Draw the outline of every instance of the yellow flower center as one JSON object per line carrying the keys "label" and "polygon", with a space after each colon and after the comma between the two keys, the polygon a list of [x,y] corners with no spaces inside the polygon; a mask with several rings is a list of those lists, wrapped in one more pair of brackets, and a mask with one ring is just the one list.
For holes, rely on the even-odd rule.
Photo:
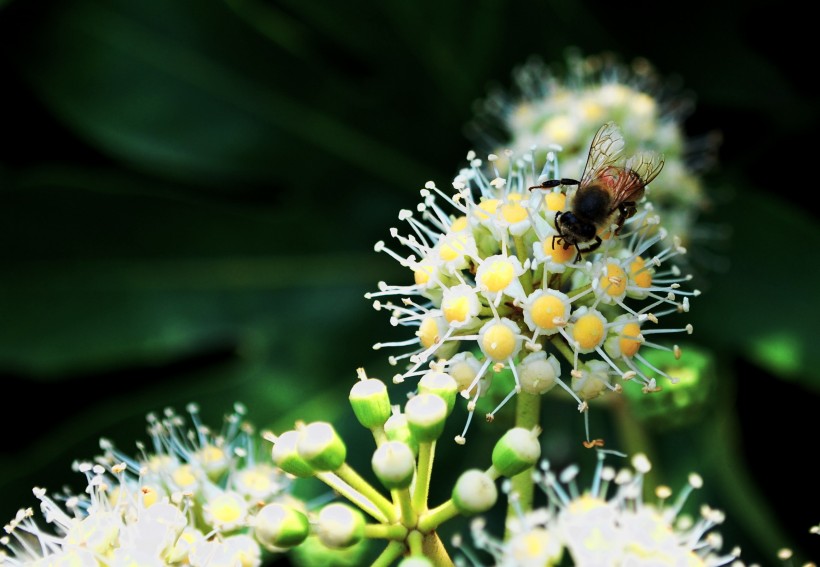
{"label": "yellow flower center", "polygon": [[229,494],[224,494],[217,497],[210,502],[209,509],[214,520],[214,524],[221,525],[232,525],[241,519],[245,511],[241,501],[233,495]]}
{"label": "yellow flower center", "polygon": [[601,344],[604,337],[604,323],[598,315],[593,313],[587,313],[580,317],[573,328],[573,336],[582,349],[593,349]]}
{"label": "yellow flower center", "polygon": [[640,334],[640,326],[636,323],[627,323],[621,331],[619,344],[621,352],[624,356],[631,357],[637,353],[640,347],[641,343],[638,338]]}
{"label": "yellow flower center", "polygon": [[442,311],[445,319],[449,322],[464,322],[468,319],[470,312],[470,305],[468,297],[462,295],[447,299],[447,300],[442,303]]}
{"label": "yellow flower center", "polygon": [[497,199],[486,199],[481,202],[475,210],[475,216],[480,220],[486,220],[496,213],[501,201]]}
{"label": "yellow flower center", "polygon": [[482,346],[485,353],[490,357],[497,361],[505,360],[511,356],[515,349],[515,334],[511,329],[501,323],[496,323],[487,329],[482,338]]}
{"label": "yellow flower center", "polygon": [[630,274],[635,284],[640,287],[647,288],[652,285],[652,275],[651,270],[645,269],[645,262],[643,258],[638,257],[630,264]]}
{"label": "yellow flower center", "polygon": [[531,313],[533,321],[539,327],[546,330],[550,330],[555,329],[558,325],[555,320],[559,319],[558,323],[562,323],[565,313],[565,307],[560,298],[550,295],[544,295],[535,300],[532,305],[532,309]]}
{"label": "yellow flower center", "polygon": [[414,280],[417,285],[424,285],[428,283],[430,279],[433,272],[433,267],[429,265],[420,265],[414,272]]}
{"label": "yellow flower center", "polygon": [[502,216],[507,223],[514,224],[527,219],[527,211],[523,206],[516,202],[503,205],[501,209]]}
{"label": "yellow flower center", "polygon": [[422,321],[417,335],[419,336],[420,342],[423,347],[428,348],[440,341],[438,326],[434,318],[428,317]]}
{"label": "yellow flower center", "polygon": [[186,464],[187,465],[182,465],[174,470],[172,474],[172,478],[175,484],[180,488],[184,488],[192,486],[196,483],[196,478],[190,465]]}
{"label": "yellow flower center", "polygon": [[452,232],[459,232],[467,227],[467,216],[462,216],[455,219],[451,225],[449,231]]}
{"label": "yellow flower center", "polygon": [[619,266],[613,263],[608,263],[604,269],[599,281],[601,287],[608,296],[617,297],[622,296],[625,292],[628,281],[625,271]]}
{"label": "yellow flower center", "polygon": [[561,264],[569,262],[574,258],[576,252],[575,247],[571,246],[564,249],[563,242],[559,239],[555,239],[555,246],[553,247],[553,236],[548,236],[542,243],[543,249],[546,256],[550,257],[553,262],[556,263]]}
{"label": "yellow flower center", "polygon": [[440,247],[439,255],[442,260],[446,262],[454,260],[462,256],[466,250],[466,240],[461,236],[450,239]]}
{"label": "yellow flower center", "polygon": [[564,210],[566,203],[566,194],[559,192],[551,192],[546,195],[545,199],[545,203],[547,210],[555,212]]}
{"label": "yellow flower center", "polygon": [[484,286],[491,292],[498,292],[507,288],[513,280],[514,274],[514,269],[512,263],[507,260],[494,260],[487,270],[482,272],[481,283]]}

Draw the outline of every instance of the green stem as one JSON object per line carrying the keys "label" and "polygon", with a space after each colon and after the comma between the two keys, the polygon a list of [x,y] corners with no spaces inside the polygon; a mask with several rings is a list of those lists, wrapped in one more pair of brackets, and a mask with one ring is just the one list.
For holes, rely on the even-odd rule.
{"label": "green stem", "polygon": [[414,492],[412,496],[412,505],[417,514],[423,514],[427,509],[427,500],[430,480],[435,449],[435,441],[419,443],[419,448],[417,466],[417,478]]}
{"label": "green stem", "polygon": [[386,547],[380,555],[376,558],[372,564],[372,567],[388,567],[394,564],[398,558],[404,554],[406,548],[402,542],[393,541],[389,544]]}
{"label": "green stem", "polygon": [[411,499],[410,492],[408,488],[392,490],[393,500],[398,503],[401,515],[401,521],[403,525],[409,528],[415,527],[419,518],[413,507]]}
{"label": "green stem", "polygon": [[[527,469],[511,478],[512,489],[511,493],[516,494],[518,506],[514,507],[511,500],[508,506],[507,517],[512,518],[517,517],[517,510],[530,511],[533,505],[534,489],[534,482],[531,469]],[[527,393],[522,391],[517,395],[516,412],[516,426],[531,430],[540,424],[540,395]]]}
{"label": "green stem", "polygon": [[414,530],[408,536],[406,541],[409,547],[411,556],[424,556],[423,541],[423,535],[421,532]]}
{"label": "green stem", "polygon": [[435,531],[424,535],[423,542],[423,547],[424,555],[433,562],[436,567],[453,567],[454,565],[446,549]]}
{"label": "green stem", "polygon": [[383,427],[379,426],[380,427],[375,427],[371,429],[371,431],[374,437],[377,447],[382,445],[386,440],[386,435],[384,431]]}
{"label": "green stem", "polygon": [[[517,257],[522,264],[528,259],[528,252],[525,247],[523,239],[521,236],[514,236],[513,239],[515,245]],[[519,279],[527,295],[531,294],[533,290],[532,275],[532,269],[527,269]]]}
{"label": "green stem", "polygon": [[435,529],[446,521],[458,515],[458,511],[452,501],[451,499],[425,513],[419,518],[418,525],[418,529],[424,532],[427,532]]}
{"label": "green stem", "polygon": [[388,500],[346,463],[345,463],[335,471],[338,476],[363,495],[369,500],[386,516],[390,523],[397,521],[397,512],[392,502]]}
{"label": "green stem", "polygon": [[[651,441],[646,432],[646,428],[640,423],[636,421],[630,410],[629,405],[621,396],[611,396],[609,401],[614,413],[616,426],[620,437],[625,447],[627,455],[634,455],[638,453],[644,453],[653,465],[652,469],[645,475],[644,487],[648,491],[650,487],[657,487],[659,476],[659,460],[654,458],[654,452]],[[649,496],[648,492],[644,496]]]}
{"label": "green stem", "polygon": [[566,344],[560,334],[555,334],[550,338],[550,342],[565,358],[569,363],[573,363],[575,359],[574,351]]}
{"label": "green stem", "polygon": [[405,526],[398,524],[393,524],[389,525],[385,524],[376,524],[371,523],[365,524],[364,531],[365,538],[389,539],[396,541],[404,541],[408,534],[408,530]]}
{"label": "green stem", "polygon": [[389,523],[387,515],[377,508],[373,502],[372,502],[332,472],[322,472],[316,474],[316,477],[342,496],[381,523]]}

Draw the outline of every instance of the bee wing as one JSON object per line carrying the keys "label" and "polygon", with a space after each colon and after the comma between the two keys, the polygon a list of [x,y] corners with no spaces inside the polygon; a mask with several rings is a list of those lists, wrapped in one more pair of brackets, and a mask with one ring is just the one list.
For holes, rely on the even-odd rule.
{"label": "bee wing", "polygon": [[628,158],[623,168],[614,167],[609,169],[613,174],[611,188],[615,209],[620,203],[638,201],[643,195],[645,187],[660,173],[665,161],[663,155],[652,152],[642,152]]}
{"label": "bee wing", "polygon": [[665,163],[665,159],[663,155],[652,152],[643,152],[630,157],[625,164],[626,169],[633,171],[639,175],[644,185],[648,185],[659,174]]}
{"label": "bee wing", "polygon": [[602,176],[606,170],[617,162],[624,147],[624,141],[619,127],[613,122],[606,122],[597,132],[592,140],[586,164],[583,171],[579,186],[584,186]]}

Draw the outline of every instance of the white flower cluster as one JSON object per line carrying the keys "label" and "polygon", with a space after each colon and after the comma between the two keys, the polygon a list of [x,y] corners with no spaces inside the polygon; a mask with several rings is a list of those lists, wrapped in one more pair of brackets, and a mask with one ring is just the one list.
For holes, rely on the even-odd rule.
{"label": "white flower cluster", "polygon": [[256,461],[257,451],[252,428],[242,421],[244,408],[237,405],[221,432],[213,432],[199,421],[197,408],[192,405],[188,407],[193,426],[169,409],[162,418],[150,414],[148,420],[152,442],[150,450],[139,444],[141,456],[133,459],[117,451],[110,442],[102,440],[104,454],[94,462],[75,463],[75,468],[86,476],[87,486],[84,494],[49,496],[44,489],[34,489],[46,526],[40,526],[32,509],[23,509],[6,527],[2,543],[9,553],[0,553],[0,564],[13,566],[32,565],[73,565],[92,566],[239,565],[249,567],[261,564],[264,546],[254,536],[257,529],[263,528],[256,519],[267,506],[287,498],[288,478],[270,464]]}
{"label": "white flower cluster", "polygon": [[[539,162],[538,152],[491,154],[486,163],[470,153],[467,166],[453,179],[453,196],[428,181],[416,212],[403,210],[398,217],[409,226],[406,234],[392,228],[391,235],[402,248],[394,249],[379,241],[376,246],[412,272],[412,285],[379,283],[378,290],[367,294],[376,309],[388,311],[392,325],[413,328],[414,336],[405,340],[375,344],[373,348],[400,347],[407,351],[390,357],[391,364],[403,365],[394,382],[420,377],[432,369],[449,373],[457,382],[472,417],[478,398],[488,392],[493,375],[508,368],[514,381],[503,400],[487,415],[488,421],[517,392],[541,395],[558,385],[569,393],[584,412],[588,401],[607,390],[620,390],[619,380],[637,380],[646,393],[658,390],[657,377],[665,374],[641,355],[644,348],[662,348],[680,356],[680,348],[653,342],[650,337],[675,332],[692,333],[692,325],[660,326],[662,317],[689,311],[689,298],[699,293],[682,287],[691,278],[668,260],[687,251],[675,237],[665,244],[667,234],[651,201],[639,190],[630,210],[618,211],[617,197],[608,196],[611,207],[596,224],[589,243],[570,238],[565,219],[578,210],[579,186],[560,182],[557,154],[549,150]],[[591,154],[593,165],[602,160],[600,188],[633,175],[616,124],[602,127],[614,144],[600,161]]]}
{"label": "white flower cluster", "polygon": [[589,488],[582,490],[577,486],[578,467],[573,465],[556,475],[545,461],[536,477],[537,483],[547,495],[547,505],[507,521],[509,534],[503,541],[488,533],[481,519],[472,524],[474,546],[491,554],[495,566],[538,567],[559,565],[565,553],[571,558],[571,564],[579,566],[712,567],[738,564],[739,549],[721,553],[722,538],[713,528],[724,521],[724,513],[704,505],[696,518],[684,512],[686,501],[693,490],[701,487],[703,480],[696,474],[689,475],[689,482],[673,500],[671,488],[662,485],[655,490],[656,501],[650,502],[644,499],[644,477],[651,467],[648,459],[639,453],[632,460],[634,469],[624,468],[618,471],[604,464],[604,452],[599,450],[599,461]]}
{"label": "white flower cluster", "polygon": [[[566,58],[565,70],[553,69],[535,57],[514,72],[514,88],[507,91],[496,91],[484,100],[474,129],[489,151],[499,152],[505,147],[520,153],[537,146],[543,154],[547,143],[562,148],[562,161],[566,176],[577,178],[583,168],[589,143],[601,123],[614,120],[623,129],[627,152],[634,153],[640,150],[651,150],[665,155],[666,163],[663,174],[652,186],[652,202],[664,220],[665,227],[688,246],[697,232],[696,225],[701,215],[709,209],[711,203],[700,176],[714,161],[719,141],[716,135],[688,139],[682,122],[694,109],[694,97],[660,76],[646,59],[637,59],[628,65],[609,54],[584,57],[572,50]],[[489,132],[500,127],[504,134],[490,136]]]}

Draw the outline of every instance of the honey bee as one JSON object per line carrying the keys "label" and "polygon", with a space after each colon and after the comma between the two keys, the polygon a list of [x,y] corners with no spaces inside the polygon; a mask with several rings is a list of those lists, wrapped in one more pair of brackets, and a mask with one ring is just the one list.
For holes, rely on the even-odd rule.
{"label": "honey bee", "polygon": [[559,241],[565,250],[574,245],[578,253],[578,259],[584,253],[596,250],[602,242],[599,232],[611,226],[613,235],[618,235],[625,221],[636,213],[636,203],[644,196],[646,186],[658,176],[664,164],[664,156],[653,152],[644,152],[629,157],[621,156],[625,141],[616,123],[608,122],[599,129],[592,140],[587,160],[580,181],[566,178],[547,180],[528,189],[548,189],[561,185],[576,185],[577,189],[571,197],[569,210],[556,212],[554,224],[558,234],[553,236],[552,247]]}

